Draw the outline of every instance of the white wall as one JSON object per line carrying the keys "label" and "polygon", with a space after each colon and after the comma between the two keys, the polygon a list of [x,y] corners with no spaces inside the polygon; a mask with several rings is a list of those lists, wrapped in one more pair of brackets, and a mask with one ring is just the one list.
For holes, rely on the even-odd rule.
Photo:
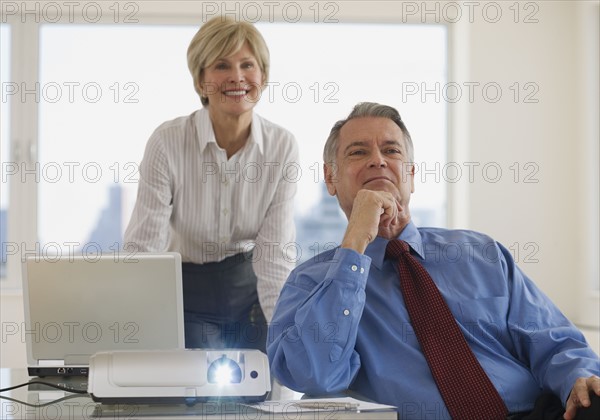
{"label": "white wall", "polygon": [[[498,83],[503,89],[503,98],[496,103],[477,99],[460,110],[465,112],[457,117],[467,121],[456,134],[467,139],[455,157],[458,162],[463,160],[480,163],[497,162],[504,173],[499,182],[476,182],[463,186],[465,205],[457,210],[464,210],[467,218],[455,213],[457,224],[489,233],[507,246],[520,249],[521,266],[570,318],[582,324],[598,323],[598,300],[590,292],[592,282],[598,283],[598,206],[598,132],[590,128],[598,126],[598,98],[597,41],[595,49],[582,47],[590,34],[585,32],[590,23],[589,16],[598,13],[598,4],[579,2],[539,2],[538,23],[514,23],[512,17],[493,24],[480,20],[468,25],[466,40],[457,47],[468,50],[464,76],[470,81]],[[519,103],[514,102],[513,92],[508,88],[516,83],[534,82],[539,89],[534,97],[539,103],[524,103],[522,95],[533,92],[522,88]],[[523,167],[528,162],[539,170],[534,177],[540,182],[527,184],[522,177],[531,171]],[[521,169],[520,179],[516,181],[510,168],[516,161]],[[596,56],[595,73],[589,61],[590,54]],[[534,256],[537,262],[524,262],[525,256]],[[591,83],[590,73],[595,75],[595,83]],[[590,98],[596,98],[595,111]]]}
{"label": "white wall", "polygon": [[2,327],[2,333],[0,345],[0,367],[25,367],[27,361],[24,337],[21,334],[24,321],[23,302],[22,293],[11,293],[3,291],[0,300],[0,320]]}
{"label": "white wall", "polygon": [[[522,268],[558,305],[570,318],[582,325],[596,324],[587,333],[597,352],[600,347],[598,335],[598,297],[590,292],[591,284],[598,281],[598,47],[589,41],[595,36],[588,29],[597,25],[598,2],[532,2],[539,10],[521,8],[517,24],[511,2],[502,2],[502,18],[494,24],[493,9],[487,8],[488,15],[481,14],[484,6],[493,2],[479,2],[470,20],[468,7],[462,7],[463,16],[455,24],[450,23],[452,56],[451,81],[459,83],[480,83],[472,102],[466,99],[453,104],[450,109],[452,142],[449,160],[467,168],[464,163],[476,164],[473,183],[465,177],[459,182],[451,185],[450,225],[484,231],[519,252]],[[448,23],[455,16],[445,2],[437,3],[441,14],[424,14],[419,2],[335,2],[340,7],[336,17],[342,21],[383,15],[386,22],[407,22]],[[3,331],[0,353],[0,367],[25,366],[24,344],[20,335],[4,336],[5,328],[13,324],[21,325],[23,312],[21,296],[3,293],[0,300]],[[492,183],[483,178],[481,170],[486,164],[503,169],[498,182]],[[483,98],[481,87],[492,82],[501,87],[502,95],[498,102],[491,103],[492,90]],[[540,89],[529,99],[537,99],[538,103],[524,103],[524,95],[534,92],[523,87],[528,82]],[[523,177],[536,168],[537,183],[525,183]],[[177,13],[185,11],[190,2],[168,6]],[[518,81],[520,100],[515,104],[512,87]],[[521,175],[516,183],[511,167],[516,161]],[[538,23],[524,23],[525,18],[533,11]],[[162,2],[155,2],[150,8],[161,8]],[[527,256],[538,260],[533,262],[522,261]],[[400,53],[391,44],[390,53]],[[436,2],[428,2],[431,11]]]}

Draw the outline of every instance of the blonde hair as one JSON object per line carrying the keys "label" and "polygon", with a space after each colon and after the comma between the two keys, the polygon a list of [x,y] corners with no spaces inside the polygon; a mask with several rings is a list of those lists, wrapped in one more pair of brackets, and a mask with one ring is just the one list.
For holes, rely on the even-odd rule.
{"label": "blonde hair", "polygon": [[257,61],[263,75],[263,85],[268,80],[270,60],[267,46],[260,32],[250,23],[235,20],[226,16],[218,16],[211,19],[200,28],[193,38],[188,48],[187,53],[188,66],[193,78],[194,87],[201,99],[203,106],[208,106],[208,98],[202,96],[200,84],[204,69],[212,64],[220,58],[227,57],[239,51],[246,42]]}

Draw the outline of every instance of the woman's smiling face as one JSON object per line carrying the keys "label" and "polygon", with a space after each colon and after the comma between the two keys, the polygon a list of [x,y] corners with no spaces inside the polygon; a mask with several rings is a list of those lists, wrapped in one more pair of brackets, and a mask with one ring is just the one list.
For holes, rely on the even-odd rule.
{"label": "woman's smiling face", "polygon": [[256,59],[248,45],[244,44],[240,50],[230,56],[217,59],[214,63],[204,68],[200,83],[202,92],[208,99],[208,108],[213,112],[235,115],[239,116],[252,110],[260,98],[263,86],[264,77]]}

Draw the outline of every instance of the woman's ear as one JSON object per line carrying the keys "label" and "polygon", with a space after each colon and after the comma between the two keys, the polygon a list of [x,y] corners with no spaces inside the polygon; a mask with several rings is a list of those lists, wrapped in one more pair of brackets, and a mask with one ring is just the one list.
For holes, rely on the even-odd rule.
{"label": "woman's ear", "polygon": [[205,93],[203,84],[204,84],[203,80],[204,74],[203,70],[200,70],[199,77],[198,75],[197,82],[197,91],[200,93],[201,97],[207,97],[206,93]]}

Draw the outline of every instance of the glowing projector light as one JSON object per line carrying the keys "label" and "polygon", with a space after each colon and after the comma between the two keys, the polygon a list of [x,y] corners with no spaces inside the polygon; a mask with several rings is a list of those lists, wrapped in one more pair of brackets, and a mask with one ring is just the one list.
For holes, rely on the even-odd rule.
{"label": "glowing projector light", "polygon": [[240,349],[208,350],[199,349],[189,350],[180,349],[167,351],[114,351],[97,353],[90,358],[90,367],[88,379],[88,392],[94,401],[108,404],[131,403],[181,403],[190,404],[215,400],[231,400],[247,402],[256,402],[263,401],[271,389],[270,376],[267,356],[258,350]]}
{"label": "glowing projector light", "polygon": [[242,379],[242,372],[240,366],[234,361],[228,358],[223,354],[221,358],[211,363],[208,369],[207,379],[209,383],[216,383],[221,385],[233,383],[240,383]]}

